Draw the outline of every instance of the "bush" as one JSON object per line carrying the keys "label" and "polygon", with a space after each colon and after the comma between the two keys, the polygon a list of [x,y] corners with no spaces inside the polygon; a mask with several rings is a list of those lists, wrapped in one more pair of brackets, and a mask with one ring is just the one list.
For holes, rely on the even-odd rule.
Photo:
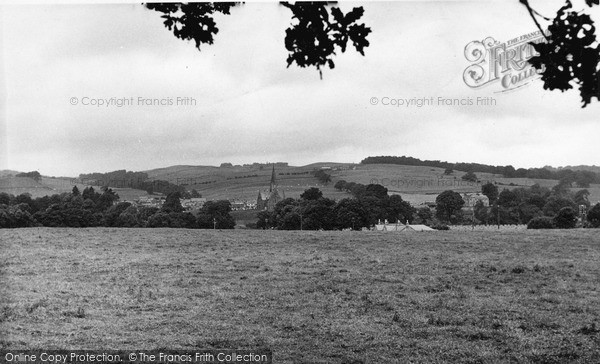
{"label": "bush", "polygon": [[588,220],[591,225],[596,228],[600,227],[600,203],[598,203],[589,210],[587,217]]}
{"label": "bush", "polygon": [[436,230],[450,230],[449,226],[448,226],[444,224],[435,224],[430,227]]}
{"label": "bush", "polygon": [[554,218],[554,222],[557,228],[565,229],[574,228],[577,222],[577,213],[573,208],[569,207],[563,207]]}
{"label": "bush", "polygon": [[527,225],[528,230],[529,229],[551,229],[555,228],[554,219],[553,219],[549,217],[537,217],[532,219],[531,219]]}

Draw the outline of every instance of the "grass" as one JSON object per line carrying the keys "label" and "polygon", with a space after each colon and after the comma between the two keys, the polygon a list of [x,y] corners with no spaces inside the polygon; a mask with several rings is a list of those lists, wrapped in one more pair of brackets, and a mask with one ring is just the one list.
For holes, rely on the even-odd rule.
{"label": "grass", "polygon": [[591,230],[543,231],[466,232],[457,231],[422,233],[230,231],[158,229],[34,229],[0,230],[0,269],[2,273],[0,307],[0,349],[53,348],[79,349],[226,348],[272,348],[276,363],[343,363],[440,362],[482,363],[511,362],[552,363],[576,362],[587,363],[600,362],[600,233]]}

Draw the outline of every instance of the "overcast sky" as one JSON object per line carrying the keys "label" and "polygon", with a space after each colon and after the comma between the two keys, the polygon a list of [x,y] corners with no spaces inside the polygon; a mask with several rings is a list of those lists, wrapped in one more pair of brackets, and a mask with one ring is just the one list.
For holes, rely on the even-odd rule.
{"label": "overcast sky", "polygon": [[[463,72],[470,64],[464,56],[466,43],[491,36],[502,42],[537,30],[519,1],[479,1],[436,1],[340,3],[343,11],[362,5],[366,11],[363,20],[372,30],[364,58],[351,47],[335,58],[336,68],[324,70],[322,81],[314,68],[286,67],[285,30],[291,23],[291,11],[274,3],[250,3],[234,8],[230,16],[216,16],[219,31],[213,44],[198,51],[192,43],[176,39],[163,25],[159,14],[138,4],[3,5],[1,10],[0,116],[0,169],[37,170],[46,175],[65,175],[122,169],[138,171],[179,164],[204,165],[281,161],[302,165],[320,161],[357,162],[370,155],[406,155],[420,158],[529,167],[552,165],[600,164],[597,140],[600,130],[598,101],[582,110],[578,92],[545,92],[539,79],[511,92],[503,92],[499,82],[476,90],[468,87],[463,80]],[[458,99],[488,97],[496,98],[496,106],[447,106],[397,107],[382,105],[386,99],[426,97]],[[197,105],[137,106],[138,97],[156,99],[195,98]],[[81,103],[110,98],[134,98],[134,105],[98,107]],[[531,1],[543,14],[553,16],[563,0]]]}

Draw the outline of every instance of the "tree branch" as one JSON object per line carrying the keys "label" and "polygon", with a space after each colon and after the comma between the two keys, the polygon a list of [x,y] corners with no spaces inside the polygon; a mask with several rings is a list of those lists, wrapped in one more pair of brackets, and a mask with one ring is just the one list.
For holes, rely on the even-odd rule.
{"label": "tree branch", "polygon": [[519,0],[527,9],[530,15],[537,27],[540,31],[546,40],[547,42],[550,39],[546,36],[545,32],[537,20],[535,16],[535,14],[540,14],[532,8],[529,3],[528,0]]}

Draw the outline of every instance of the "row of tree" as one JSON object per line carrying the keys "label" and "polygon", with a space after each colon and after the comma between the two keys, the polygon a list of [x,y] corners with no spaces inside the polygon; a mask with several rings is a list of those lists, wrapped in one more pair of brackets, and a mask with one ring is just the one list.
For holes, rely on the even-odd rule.
{"label": "row of tree", "polygon": [[600,227],[600,203],[592,207],[588,197],[590,192],[586,189],[582,189],[575,192],[570,190],[563,184],[558,184],[551,189],[542,187],[536,184],[528,188],[503,189],[500,193],[497,186],[489,182],[482,186],[482,193],[489,198],[489,206],[478,200],[473,207],[470,215],[463,210],[464,201],[458,193],[451,191],[445,191],[436,198],[436,217],[442,221],[457,224],[461,223],[474,224],[529,224],[531,228],[568,228],[575,227],[581,217],[580,224],[585,227]]}
{"label": "row of tree", "polygon": [[136,172],[124,170],[115,171],[104,173],[98,173],[80,174],[78,178],[89,184],[95,184],[99,186],[103,186],[117,188],[130,188],[144,190],[150,194],[157,193],[168,194],[178,192],[182,194],[185,193],[185,188],[167,181],[159,180],[149,180],[148,174],[144,172]]}
{"label": "row of tree", "polygon": [[235,221],[230,214],[232,208],[228,200],[206,202],[202,208],[194,214],[184,211],[180,201],[181,195],[177,192],[169,194],[161,208],[155,207],[138,206],[128,202],[118,202],[119,197],[112,189],[105,187],[99,192],[95,191],[93,187],[87,187],[81,193],[75,185],[71,193],[66,193],[32,199],[29,194],[23,194],[16,196],[0,193],[0,228],[13,228],[38,226],[59,227],[93,227],[97,226],[116,227],[167,227],[213,229],[234,229]]}
{"label": "row of tree", "polygon": [[39,182],[40,182],[42,177],[40,173],[37,171],[33,171],[29,172],[25,172],[16,174],[15,177],[24,177],[31,178],[36,181]]}
{"label": "row of tree", "polygon": [[564,169],[554,171],[544,168],[532,168],[526,169],[522,168],[516,169],[512,165],[504,166],[497,166],[475,163],[452,163],[436,160],[421,160],[417,158],[402,156],[377,156],[375,157],[368,157],[362,160],[360,164],[389,164],[436,167],[448,170],[458,170],[468,172],[479,172],[495,174],[500,174],[507,178],[520,178],[543,179],[558,180],[565,184],[575,184],[579,187],[585,188],[589,187],[591,183],[600,183],[600,174],[591,171]]}
{"label": "row of tree", "polygon": [[363,193],[352,198],[347,198],[337,201],[324,197],[319,189],[314,187],[307,190],[298,199],[288,198],[277,203],[273,211],[262,211],[257,214],[258,220],[256,226],[263,229],[298,230],[329,230],[350,229],[359,230],[365,227],[371,227],[380,220],[388,220],[390,223],[412,221],[415,209],[398,195],[388,196],[386,188],[380,185],[371,184],[364,187]]}

